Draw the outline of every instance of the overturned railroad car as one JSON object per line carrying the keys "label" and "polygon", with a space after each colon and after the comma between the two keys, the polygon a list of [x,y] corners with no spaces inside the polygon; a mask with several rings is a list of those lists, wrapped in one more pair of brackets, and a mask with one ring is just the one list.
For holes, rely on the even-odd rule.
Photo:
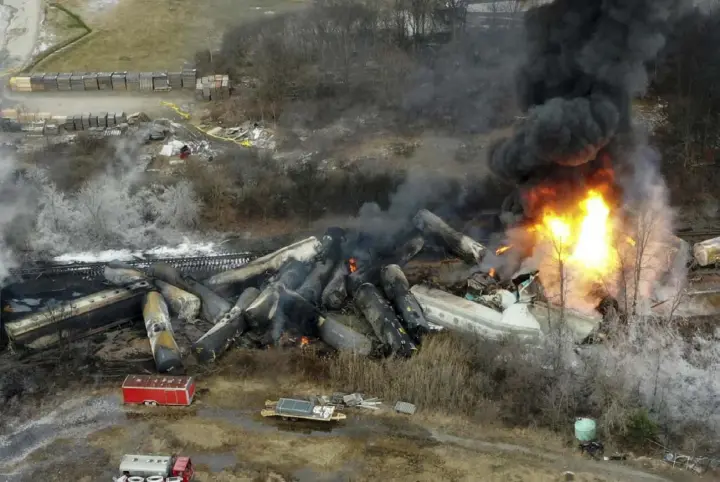
{"label": "overturned railroad car", "polygon": [[20,299],[10,300],[6,298],[3,307],[3,325],[8,338],[15,346],[31,349],[41,349],[49,347],[63,340],[72,340],[91,333],[95,330],[102,329],[132,321],[140,317],[143,296],[150,290],[151,286],[147,281],[140,281],[126,287],[101,290],[93,293],[62,299],[45,300],[44,305],[38,302],[27,303],[24,310]]}

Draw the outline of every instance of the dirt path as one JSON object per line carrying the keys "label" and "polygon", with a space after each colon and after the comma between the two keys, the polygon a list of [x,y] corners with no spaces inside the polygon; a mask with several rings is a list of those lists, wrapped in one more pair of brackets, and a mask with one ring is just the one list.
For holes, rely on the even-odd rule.
{"label": "dirt path", "polygon": [[509,454],[519,454],[536,457],[558,464],[560,470],[564,470],[588,472],[599,475],[616,477],[622,480],[668,482],[675,480],[646,472],[612,462],[608,463],[596,462],[585,459],[579,460],[575,458],[546,452],[542,452],[518,445],[490,442],[480,440],[457,437],[431,430],[432,438],[439,442],[458,446],[478,452],[501,452]]}
{"label": "dirt path", "polygon": [[74,115],[86,112],[124,112],[128,113],[139,112],[144,112],[149,115],[165,113],[169,115],[173,112],[161,104],[162,101],[174,103],[186,109],[191,109],[194,102],[192,95],[184,92],[176,93],[148,94],[129,92],[124,93],[116,92],[100,92],[96,93],[84,92],[34,93],[20,94],[6,90],[4,97],[5,105],[22,108],[25,112],[48,112],[54,115]]}

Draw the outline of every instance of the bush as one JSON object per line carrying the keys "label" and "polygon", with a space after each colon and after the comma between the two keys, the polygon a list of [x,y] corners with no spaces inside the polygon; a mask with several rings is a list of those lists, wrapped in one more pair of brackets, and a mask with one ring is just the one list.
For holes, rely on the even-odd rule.
{"label": "bush", "polygon": [[352,166],[342,169],[322,169],[317,161],[308,161],[286,168],[270,158],[263,157],[260,152],[244,149],[230,152],[209,164],[202,162],[188,162],[182,176],[191,180],[203,204],[201,216],[206,226],[221,230],[234,230],[236,225],[248,220],[259,221],[283,220],[291,217],[306,224],[325,215],[354,215],[362,205],[368,202],[375,202],[382,206],[388,205],[390,195],[403,180],[405,173],[388,170],[377,172],[368,171]]}
{"label": "bush", "polygon": [[645,445],[650,441],[656,441],[659,433],[659,426],[651,419],[647,410],[642,408],[629,413],[624,430],[624,441],[629,445],[637,447],[641,447]]}

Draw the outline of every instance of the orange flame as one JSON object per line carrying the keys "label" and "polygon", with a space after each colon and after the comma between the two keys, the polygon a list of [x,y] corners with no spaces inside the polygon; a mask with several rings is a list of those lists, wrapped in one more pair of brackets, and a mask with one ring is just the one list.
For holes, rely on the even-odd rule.
{"label": "orange flame", "polygon": [[305,346],[309,345],[310,341],[308,337],[302,335],[300,343],[301,346]]}
{"label": "orange flame", "polygon": [[491,278],[494,278],[496,273],[496,272],[495,268],[490,268],[489,272],[488,273]]}
{"label": "orange flame", "polygon": [[565,290],[565,301],[571,305],[576,302],[574,307],[583,310],[588,302],[584,301],[585,295],[591,291],[593,285],[616,272],[619,263],[618,254],[614,247],[613,222],[609,206],[600,191],[590,190],[579,204],[563,213],[559,213],[552,209],[546,208],[540,221],[530,229],[536,237],[536,254],[539,253],[543,283],[549,295],[556,296]]}
{"label": "orange flame", "polygon": [[511,249],[512,249],[513,245],[509,245],[505,246],[502,246],[498,248],[495,252],[495,253],[497,256],[501,255]]}
{"label": "orange flame", "polygon": [[349,269],[350,273],[352,273],[356,272],[358,268],[357,265],[357,260],[354,258],[350,258],[348,261]]}

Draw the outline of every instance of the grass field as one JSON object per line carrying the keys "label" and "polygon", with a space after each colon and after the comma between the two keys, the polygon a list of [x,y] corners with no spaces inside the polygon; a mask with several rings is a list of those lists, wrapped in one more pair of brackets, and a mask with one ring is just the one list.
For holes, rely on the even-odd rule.
{"label": "grass field", "polygon": [[36,70],[51,71],[66,71],[179,70],[183,61],[191,61],[198,50],[217,47],[224,32],[228,27],[301,7],[305,4],[304,0],[62,0],[57,2],[76,12],[94,31],[92,38],[53,56],[40,64]]}
{"label": "grass field", "polygon": [[41,30],[39,34],[38,43],[35,50],[36,54],[47,50],[53,47],[79,35],[85,31],[83,27],[72,17],[62,10],[49,5],[44,12],[44,20]]}

